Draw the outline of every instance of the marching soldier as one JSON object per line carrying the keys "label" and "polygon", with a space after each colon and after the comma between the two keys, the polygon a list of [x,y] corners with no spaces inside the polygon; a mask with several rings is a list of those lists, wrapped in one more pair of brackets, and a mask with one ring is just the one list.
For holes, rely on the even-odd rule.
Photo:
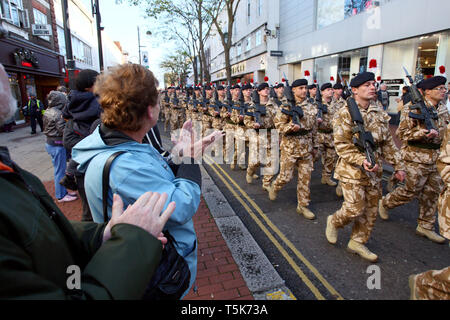
{"label": "marching soldier", "polygon": [[[440,270],[431,270],[415,275],[411,275],[409,279],[412,300],[450,300],[450,266]],[[438,209],[438,218],[440,233],[444,238],[450,239],[450,124],[448,124],[443,142],[440,150],[440,154],[437,163],[437,168],[444,182],[444,189],[439,198]]]}
{"label": "marching soldier", "polygon": [[177,95],[179,99],[180,107],[181,105],[178,121],[178,127],[181,128],[187,119],[187,114],[186,116],[187,109],[186,98],[186,94],[182,89],[181,87],[177,87],[176,92],[177,90]]}
{"label": "marching soldier", "polygon": [[[216,89],[217,93],[217,100],[218,98],[217,102],[215,98],[216,97],[216,93],[214,93],[214,97],[209,107],[209,113],[212,118],[212,128],[213,128],[220,131],[224,128],[223,120],[220,115],[221,111],[221,106],[224,102],[225,94],[225,89],[222,85],[218,85]],[[214,106],[218,107],[217,108],[217,109],[213,107]]]}
{"label": "marching soldier", "polygon": [[239,99],[240,87],[237,83],[233,86],[230,86],[230,91],[231,97],[227,95],[227,106],[222,108],[221,116],[225,121],[226,123],[224,128],[226,132],[226,140],[225,142],[226,150],[225,154],[227,161],[231,152],[233,153],[233,159],[231,162],[230,167],[233,171],[237,163],[238,148],[236,136],[236,132],[238,128],[238,124],[234,122],[235,117],[232,118],[232,115],[237,112],[237,118],[239,118],[239,111],[234,111],[236,110],[231,107],[239,105]]}
{"label": "marching soldier", "polygon": [[446,78],[439,76],[422,81],[421,86],[424,93],[424,101],[431,114],[438,114],[434,129],[427,130],[424,122],[411,117],[409,113],[420,114],[419,110],[411,108],[412,104],[407,104],[402,110],[400,123],[396,133],[402,141],[401,155],[408,173],[405,184],[395,189],[380,200],[379,209],[380,217],[385,220],[389,219],[388,210],[407,203],[417,196],[419,203],[419,214],[416,234],[423,236],[437,243],[444,243],[445,239],[434,232],[435,215],[438,203],[438,198],[444,185],[435,164],[439,156],[439,150],[448,122],[449,116],[445,106],[441,103],[446,91],[445,86]]}
{"label": "marching soldier", "polygon": [[[333,100],[331,104],[331,108],[333,109],[334,117],[333,122],[335,118],[336,120],[336,116],[341,108],[345,106],[346,106],[346,102],[343,97],[343,88],[342,84],[338,83],[333,86],[334,93],[333,98]],[[342,188],[340,182],[338,182],[338,184],[336,188],[336,194],[338,197],[342,197]]]}
{"label": "marching soldier", "polygon": [[167,98],[166,96],[164,97],[165,105],[165,115],[164,130],[167,131],[169,130],[170,121],[171,117],[171,111],[172,113],[170,102],[171,97],[173,96],[174,92],[175,91],[173,86],[170,86],[167,91]]}
{"label": "marching soldier", "polygon": [[202,96],[200,88],[196,85],[193,89],[193,95],[188,104],[187,108],[188,108],[194,131],[199,137],[202,132],[202,112],[200,111],[201,107],[200,103],[202,100]]}
{"label": "marching soldier", "polygon": [[318,88],[318,85],[314,84],[310,85],[309,84],[308,89],[307,98],[310,103],[314,103],[314,100],[316,96]]}
{"label": "marching soldier", "polygon": [[202,97],[202,130],[203,136],[206,136],[207,129],[208,130],[212,128],[212,123],[213,117],[210,115],[209,110],[210,100],[212,97],[212,89],[210,85],[205,85],[203,89],[204,89],[206,93],[206,97]]}
{"label": "marching soldier", "polygon": [[[344,199],[342,206],[337,212],[327,217],[326,238],[332,244],[337,243],[338,230],[348,224],[354,222],[350,241],[348,243],[347,250],[358,255],[367,260],[374,262],[378,259],[377,255],[371,252],[365,245],[369,238],[377,216],[378,202],[382,194],[382,158],[394,165],[398,179],[402,181],[405,175],[404,168],[400,155],[394,143],[388,127],[389,121],[388,115],[371,101],[376,94],[375,87],[375,74],[368,72],[364,72],[353,78],[351,84],[354,99],[348,101],[348,106],[340,109],[334,122],[333,130],[335,147],[339,157],[334,176],[341,182]],[[356,131],[358,120],[355,116],[359,116],[359,125],[369,132],[373,138],[373,154],[369,152],[371,163],[367,159],[367,155],[354,143],[354,139],[363,140],[370,134]]]}
{"label": "marching soldier", "polygon": [[331,179],[332,173],[338,158],[334,147],[333,138],[333,118],[335,113],[332,106],[333,90],[331,83],[326,83],[321,86],[322,103],[325,107],[327,112],[323,111],[318,126],[318,137],[319,149],[322,155],[322,164],[323,166],[321,183],[331,186],[335,186],[338,184]]}
{"label": "marching soldier", "polygon": [[275,91],[277,96],[277,100],[276,102],[278,107],[282,106],[281,105],[281,102],[284,96],[284,84],[282,83],[276,83],[275,87],[274,85],[274,89]]}
{"label": "marching soldier", "polygon": [[251,94],[252,86],[246,83],[241,89],[244,101],[237,101],[237,105],[242,109],[233,109],[231,116],[231,120],[235,123],[236,127],[235,132],[235,148],[237,155],[237,164],[241,170],[246,170],[247,168],[245,164],[245,147],[247,138],[246,135],[246,131],[244,121],[244,116],[247,109],[251,100],[250,96]]}
{"label": "marching soldier", "polygon": [[[318,145],[316,139],[317,123],[316,119],[317,111],[316,107],[307,100],[307,79],[297,79],[292,84],[293,102],[284,98],[282,107],[278,111],[274,121],[275,126],[282,137],[280,145],[281,155],[280,171],[276,179],[270,186],[268,190],[270,200],[275,200],[279,191],[293,178],[294,170],[296,167],[298,172],[297,189],[297,198],[298,204],[296,212],[308,219],[315,219],[315,215],[307,207],[310,201],[310,185],[311,173],[313,169],[313,157],[317,152]],[[300,107],[303,113],[303,117],[296,116],[297,113],[291,108],[291,103],[295,103],[296,107]],[[285,97],[288,91],[291,88],[285,88]]]}
{"label": "marching soldier", "polygon": [[[255,174],[261,163],[262,156],[260,158],[259,150],[264,149],[266,150],[264,158],[265,159],[265,170],[272,171],[272,174],[263,174],[262,185],[263,189],[267,191],[275,173],[272,167],[273,161],[271,161],[272,156],[271,143],[271,129],[275,129],[274,120],[278,107],[271,98],[269,100],[269,85],[265,82],[258,85],[257,92],[252,93],[259,96],[259,107],[255,104],[257,101],[252,100],[249,107],[248,112],[253,114],[253,116],[247,115],[244,118],[244,123],[247,129],[255,134],[249,136],[249,163],[246,176],[247,183],[251,184]],[[267,129],[267,136],[261,136],[258,134],[260,129]]]}

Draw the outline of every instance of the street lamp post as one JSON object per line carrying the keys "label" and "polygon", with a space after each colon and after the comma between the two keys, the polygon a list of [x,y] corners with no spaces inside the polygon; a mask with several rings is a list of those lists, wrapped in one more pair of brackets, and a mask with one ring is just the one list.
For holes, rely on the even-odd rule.
{"label": "street lamp post", "polygon": [[[145,47],[147,46],[141,46],[140,41],[140,30],[139,26],[137,26],[138,38],[138,43],[139,59],[139,64],[142,64],[141,53],[141,48]],[[150,31],[146,31],[146,35],[149,36],[153,33]]]}
{"label": "street lamp post", "polygon": [[73,55],[71,39],[71,34],[69,21],[68,2],[67,0],[62,0],[63,23],[64,28],[65,40],[66,51],[67,69],[69,84],[69,89],[75,89],[75,62],[73,58]]}
{"label": "street lamp post", "polygon": [[99,4],[99,0],[95,0],[95,4],[92,6],[93,12],[96,16],[97,36],[98,40],[98,44],[99,62],[100,71],[104,71],[103,53],[102,42],[101,31],[105,28],[101,27],[101,18]]}

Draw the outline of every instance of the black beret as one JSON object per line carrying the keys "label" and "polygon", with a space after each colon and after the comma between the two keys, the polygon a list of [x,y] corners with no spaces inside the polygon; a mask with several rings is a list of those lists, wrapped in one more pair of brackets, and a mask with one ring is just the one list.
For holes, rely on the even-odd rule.
{"label": "black beret", "polygon": [[275,86],[273,87],[275,88],[279,88],[284,87],[284,84],[282,83],[280,83]]}
{"label": "black beret", "polygon": [[308,86],[308,90],[315,88],[317,88],[317,85],[315,84],[310,85]]}
{"label": "black beret", "polygon": [[447,80],[445,77],[441,76],[434,76],[434,77],[424,80],[421,83],[421,88],[424,90],[431,90],[441,85],[446,85],[444,84],[448,81]]}
{"label": "black beret", "polygon": [[342,84],[338,83],[336,83],[333,87],[333,89],[343,89],[343,88]]}
{"label": "black beret", "polygon": [[257,88],[257,91],[260,91],[266,88],[269,88],[269,85],[268,84],[264,82],[264,83],[259,84]]}
{"label": "black beret", "polygon": [[354,77],[351,81],[350,83],[350,87],[358,87],[365,83],[369,81],[375,81],[375,74],[371,72],[362,72]]}
{"label": "black beret", "polygon": [[217,85],[217,90],[224,90],[225,89],[224,86],[220,85],[218,87]]}
{"label": "black beret", "polygon": [[232,89],[241,89],[241,88],[239,84],[235,84],[235,85],[230,88]]}
{"label": "black beret", "polygon": [[294,87],[303,86],[307,86],[308,84],[307,80],[305,79],[299,79],[295,80],[292,84],[293,89]]}
{"label": "black beret", "polygon": [[250,89],[254,89],[253,88],[251,84],[244,84],[244,87],[243,85],[242,90]]}
{"label": "black beret", "polygon": [[200,90],[200,88],[196,86],[195,88],[194,86],[194,90]]}
{"label": "black beret", "polygon": [[203,87],[205,88],[203,89],[208,90],[212,90],[212,89],[210,85],[207,85]]}
{"label": "black beret", "polygon": [[330,83],[325,83],[321,86],[320,90],[322,91],[328,89],[328,88],[332,88],[332,84]]}
{"label": "black beret", "polygon": [[96,78],[99,74],[97,71],[89,69],[85,69],[80,71],[76,77],[75,84],[76,89],[79,91],[85,91],[85,89],[90,88],[95,84]]}

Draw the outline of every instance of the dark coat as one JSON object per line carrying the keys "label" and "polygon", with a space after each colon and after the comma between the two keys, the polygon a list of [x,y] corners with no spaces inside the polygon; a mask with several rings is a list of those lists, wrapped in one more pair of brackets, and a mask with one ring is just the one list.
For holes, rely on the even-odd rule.
{"label": "dark coat", "polygon": [[[140,299],[160,260],[162,249],[161,242],[142,229],[128,224],[119,224],[113,227],[111,239],[102,244],[103,231],[106,225],[89,222],[69,222],[55,204],[39,179],[30,173],[20,168],[11,161],[7,148],[0,146],[0,299],[10,298],[21,299]],[[68,290],[67,285],[68,279],[74,272],[66,272],[71,265],[79,266],[81,270],[81,290]]]}

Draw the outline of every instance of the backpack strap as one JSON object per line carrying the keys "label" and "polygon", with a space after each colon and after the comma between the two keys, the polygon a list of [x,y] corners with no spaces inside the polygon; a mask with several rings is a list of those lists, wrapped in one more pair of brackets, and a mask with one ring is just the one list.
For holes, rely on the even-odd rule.
{"label": "backpack strap", "polygon": [[103,170],[102,179],[102,192],[103,208],[103,212],[104,222],[106,222],[109,220],[107,212],[108,204],[107,205],[109,186],[109,178],[110,168],[112,164],[113,161],[120,155],[126,152],[127,151],[118,151],[113,154],[109,157],[105,163]]}

